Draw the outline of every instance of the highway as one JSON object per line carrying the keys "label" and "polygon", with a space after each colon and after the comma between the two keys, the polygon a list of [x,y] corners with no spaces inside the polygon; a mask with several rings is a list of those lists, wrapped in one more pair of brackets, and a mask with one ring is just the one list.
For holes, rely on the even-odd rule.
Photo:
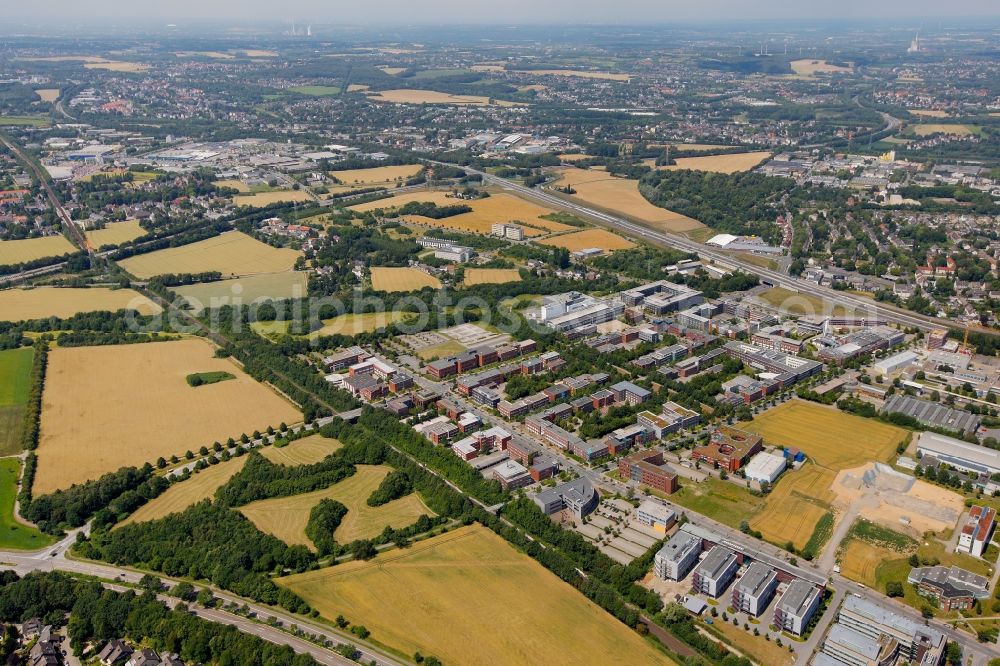
{"label": "highway", "polygon": [[[461,167],[469,173],[480,175],[484,183],[493,184],[526,198],[535,200],[550,207],[568,211],[608,227],[621,231],[651,243],[697,254],[724,266],[729,266],[757,275],[771,284],[838,304],[869,318],[875,317],[924,330],[944,328],[954,324],[948,320],[923,316],[825,287],[766,268],[754,265],[681,236],[659,232],[619,216],[602,211],[538,188],[531,188],[470,167]],[[445,163],[427,160],[436,165]]]}

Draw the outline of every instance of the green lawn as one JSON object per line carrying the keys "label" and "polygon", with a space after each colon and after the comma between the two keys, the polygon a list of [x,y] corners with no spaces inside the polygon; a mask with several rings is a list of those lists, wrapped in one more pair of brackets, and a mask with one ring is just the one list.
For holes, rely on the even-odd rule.
{"label": "green lawn", "polygon": [[678,491],[668,498],[679,505],[734,528],[739,528],[742,520],[748,520],[762,509],[766,500],[751,494],[748,490],[733,483],[710,476],[700,483],[686,481]]}
{"label": "green lawn", "polygon": [[289,90],[296,93],[312,96],[334,96],[339,95],[341,91],[340,87],[313,85],[305,85],[289,88]]}
{"label": "green lawn", "polygon": [[24,411],[28,400],[33,354],[31,347],[0,352],[0,456],[20,452]]}
{"label": "green lawn", "polygon": [[0,458],[0,548],[22,550],[36,550],[49,545],[55,540],[35,528],[19,523],[14,517],[14,504],[17,492],[21,464],[18,458]]}
{"label": "green lawn", "polygon": [[49,125],[51,119],[47,116],[35,115],[25,115],[23,116],[0,116],[0,126],[28,126],[41,127]]}

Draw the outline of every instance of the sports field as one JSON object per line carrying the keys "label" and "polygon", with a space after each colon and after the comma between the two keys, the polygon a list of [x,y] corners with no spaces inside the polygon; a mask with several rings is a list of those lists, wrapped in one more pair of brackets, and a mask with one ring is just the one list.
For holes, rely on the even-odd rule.
{"label": "sports field", "polygon": [[594,206],[630,217],[655,229],[670,232],[683,232],[704,227],[702,223],[692,218],[653,205],[640,194],[638,187],[638,181],[614,177],[602,171],[566,168],[555,171],[560,177],[558,185],[563,186],[570,185],[576,192],[573,197]]}
{"label": "sports field", "polygon": [[[429,90],[398,89],[367,93],[368,99],[378,102],[384,102],[402,104],[480,106],[491,105],[491,97],[486,96],[464,95],[456,95]],[[499,106],[516,106],[514,102],[493,99],[492,104]],[[391,74],[389,67],[382,70]]]}
{"label": "sports field", "polygon": [[319,462],[342,447],[341,443],[335,439],[324,437],[318,434],[314,434],[295,440],[283,447],[271,446],[260,449],[265,458],[274,463],[289,466],[294,466],[312,464]]}
{"label": "sports field", "polygon": [[831,407],[797,399],[793,399],[761,414],[748,423],[739,424],[740,428],[760,434],[767,444],[797,447],[818,465],[834,471],[855,467],[871,461],[887,462],[907,435],[907,431],[881,422],[852,415]]}
{"label": "sports field", "polygon": [[277,580],[331,620],[341,614],[356,624],[362,624],[372,632],[372,638],[407,655],[417,652],[435,656],[447,664],[567,665],[672,664],[671,660],[570,586],[484,527],[472,525],[415,544],[405,550],[392,550],[368,562],[354,561]]}
{"label": "sports field", "polygon": [[829,63],[825,60],[807,59],[799,59],[789,62],[792,69],[796,74],[810,76],[817,74],[850,73],[854,68]]}
{"label": "sports field", "polygon": [[628,249],[634,247],[634,243],[623,237],[603,229],[588,229],[582,231],[574,232],[544,239],[537,242],[541,244],[565,248],[573,252],[593,248],[598,248],[605,251]]}
{"label": "sports field", "polygon": [[698,157],[684,157],[675,159],[675,164],[667,166],[655,167],[655,160],[646,160],[647,164],[660,170],[672,171],[679,170],[695,170],[718,173],[729,174],[746,171],[755,167],[770,157],[771,153],[766,151],[739,153]]}
{"label": "sports field", "polygon": [[777,482],[767,497],[765,506],[750,522],[752,528],[761,531],[765,539],[777,544],[792,542],[798,550],[804,548],[812,535],[819,520],[830,511],[830,504],[833,499],[831,486],[836,475],[830,470],[810,463],[795,471],[787,471]]}
{"label": "sports field", "polygon": [[238,231],[231,231],[209,239],[178,247],[170,248],[132,257],[118,263],[126,270],[139,278],[149,278],[157,275],[219,271],[225,276],[242,276],[291,271],[300,253],[292,249],[272,247]]}
{"label": "sports field", "polygon": [[917,136],[925,136],[938,133],[949,134],[964,136],[981,133],[981,128],[972,125],[956,124],[942,124],[928,123],[914,125],[910,128]]}
{"label": "sports field", "polygon": [[55,102],[58,99],[60,92],[59,88],[53,89],[36,89],[34,93],[38,94],[42,101],[49,103]]}
{"label": "sports field", "polygon": [[541,70],[514,70],[514,73],[525,74],[571,77],[626,82],[630,80],[630,75],[626,74],[584,70],[560,69],[543,69]]}
{"label": "sports field", "polygon": [[466,268],[464,272],[464,284],[468,285],[487,284],[498,284],[521,281],[521,276],[517,269]]}
{"label": "sports field", "polygon": [[371,271],[373,289],[377,291],[394,292],[400,292],[417,291],[426,287],[437,289],[441,288],[441,281],[417,268],[399,267],[373,267]]}
{"label": "sports field", "polygon": [[374,331],[404,320],[413,315],[409,313],[395,311],[381,312],[357,314],[347,314],[331,319],[323,320],[324,327],[312,333],[309,337],[316,337],[340,334],[353,336],[361,333]]}
{"label": "sports field", "polygon": [[398,181],[416,176],[423,169],[422,165],[415,164],[413,165],[398,165],[365,169],[359,169],[327,172],[328,174],[346,185],[355,185],[364,187],[382,185],[391,185]]}
{"label": "sports field", "polygon": [[7,265],[23,263],[39,259],[76,252],[76,247],[61,235],[27,239],[0,241],[0,265]]}
{"label": "sports field", "polygon": [[23,418],[30,391],[30,378],[33,360],[33,349],[24,348],[0,351],[0,455],[9,455],[17,453],[22,449]]}
{"label": "sports field", "polygon": [[163,518],[170,514],[182,512],[194,504],[204,499],[213,497],[216,490],[227,482],[242,469],[246,461],[244,456],[210,466],[194,474],[187,480],[175,483],[163,493],[138,509],[116,527]]}
{"label": "sports field", "polygon": [[277,203],[290,202],[297,202],[308,201],[312,199],[309,193],[304,190],[278,190],[248,194],[241,194],[233,197],[233,201],[236,206],[262,207]]}
{"label": "sports field", "polygon": [[308,290],[308,274],[303,272],[293,271],[249,276],[212,282],[175,287],[170,289],[190,302],[196,313],[207,307],[219,307],[237,302],[246,305],[258,300],[276,300],[306,297]]}
{"label": "sports field", "polygon": [[447,196],[445,191],[426,191],[409,193],[350,207],[361,212],[383,209],[397,208],[411,202],[429,202],[441,207],[456,205],[466,205],[473,209],[469,212],[440,219],[414,215],[406,216],[407,221],[429,226],[490,235],[493,223],[521,222],[526,237],[540,236],[547,232],[566,231],[573,227],[555,221],[543,219],[543,216],[553,214],[553,210],[505,193],[494,194],[488,198],[475,200],[462,200]]}
{"label": "sports field", "polygon": [[161,312],[160,306],[132,289],[48,287],[38,287],[30,289],[17,288],[0,291],[0,320],[18,321],[51,317],[67,318],[82,312],[107,311],[116,311],[122,309],[134,309],[144,315],[155,314]]}
{"label": "sports field", "polygon": [[95,249],[107,245],[119,245],[125,242],[131,241],[147,233],[140,225],[139,220],[126,220],[126,221],[108,224],[104,229],[88,231],[84,234]]}
{"label": "sports field", "polygon": [[348,510],[333,536],[338,543],[345,544],[360,539],[369,539],[381,533],[386,527],[401,528],[412,524],[422,515],[434,516],[415,492],[377,507],[369,507],[366,500],[393,468],[382,465],[358,465],[355,474],[325,489],[303,494],[257,501],[240,508],[240,512],[255,524],[261,531],[272,535],[291,545],[299,544],[314,548],[305,531],[311,510],[323,499],[333,499],[343,504]]}
{"label": "sports field", "polygon": [[[34,486],[36,496],[101,476],[122,466],[142,464],[242,434],[284,422],[292,424],[301,420],[300,411],[272,390],[249,377],[233,361],[214,357],[215,348],[204,340],[192,338],[180,341],[115,346],[56,348],[50,353],[43,403],[37,473]],[[189,374],[225,371],[236,376],[231,380],[193,388],[186,383]]]}
{"label": "sports field", "polygon": [[42,548],[52,543],[54,538],[41,532],[37,528],[23,524],[15,518],[14,513],[15,500],[18,490],[18,481],[20,476],[21,462],[17,457],[0,458],[0,548],[4,549],[25,550],[33,550]]}

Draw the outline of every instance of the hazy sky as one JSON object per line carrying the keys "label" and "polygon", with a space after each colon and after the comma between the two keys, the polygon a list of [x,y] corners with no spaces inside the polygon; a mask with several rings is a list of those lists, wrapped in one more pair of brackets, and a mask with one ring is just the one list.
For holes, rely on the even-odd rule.
{"label": "hazy sky", "polygon": [[62,21],[66,19],[87,18],[100,21],[152,19],[178,23],[190,23],[199,19],[231,19],[238,24],[298,19],[317,23],[489,23],[504,24],[605,22],[642,24],[652,22],[752,19],[794,19],[837,18],[841,19],[890,18],[910,19],[920,17],[1000,16],[1000,0],[789,0],[492,0],[210,0],[155,0],[151,2],[130,2],[123,0],[44,0],[35,2],[9,2],[3,11],[6,16],[22,19]]}

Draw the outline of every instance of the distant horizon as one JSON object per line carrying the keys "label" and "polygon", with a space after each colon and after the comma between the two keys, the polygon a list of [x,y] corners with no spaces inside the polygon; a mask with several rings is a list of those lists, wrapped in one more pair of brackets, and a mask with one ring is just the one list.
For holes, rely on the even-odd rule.
{"label": "distant horizon", "polygon": [[471,25],[564,27],[571,26],[630,25],[639,26],[749,22],[778,22],[955,21],[1000,19],[1000,4],[993,0],[953,0],[945,7],[937,0],[885,0],[877,4],[864,0],[840,0],[832,17],[830,5],[774,0],[703,0],[695,5],[674,0],[620,0],[616,3],[600,3],[589,0],[550,0],[542,4],[525,0],[507,0],[500,14],[494,6],[459,0],[430,0],[419,5],[405,0],[372,0],[362,5],[339,6],[319,0],[294,0],[276,5],[265,0],[176,0],[169,4],[143,5],[123,4],[114,0],[51,0],[45,3],[20,3],[5,10],[6,20],[54,25],[64,21],[83,22],[93,25],[184,24],[196,26],[223,23],[234,25],[262,25],[304,20],[323,25],[396,28],[411,26]]}

